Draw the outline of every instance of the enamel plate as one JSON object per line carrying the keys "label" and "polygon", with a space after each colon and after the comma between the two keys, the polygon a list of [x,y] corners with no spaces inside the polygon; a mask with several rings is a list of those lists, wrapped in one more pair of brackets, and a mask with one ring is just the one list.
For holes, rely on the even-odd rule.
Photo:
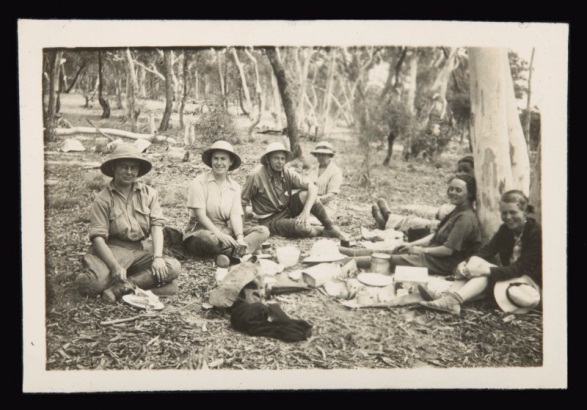
{"label": "enamel plate", "polygon": [[357,279],[362,283],[371,286],[382,287],[391,285],[393,282],[393,278],[390,276],[377,273],[362,273],[357,275]]}
{"label": "enamel plate", "polygon": [[[146,298],[142,297],[132,294],[128,294],[121,297],[127,303],[132,306],[143,309],[147,309],[148,305],[148,301]],[[154,304],[149,307],[150,310],[162,310],[164,306],[158,299]]]}

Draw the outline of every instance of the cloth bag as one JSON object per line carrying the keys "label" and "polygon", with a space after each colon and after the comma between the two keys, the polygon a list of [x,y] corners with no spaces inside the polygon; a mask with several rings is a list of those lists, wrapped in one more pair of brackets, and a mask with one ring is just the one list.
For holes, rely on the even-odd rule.
{"label": "cloth bag", "polygon": [[278,339],[287,342],[293,342],[306,340],[312,335],[312,324],[303,320],[290,318],[281,308],[278,304],[273,303],[268,305],[258,302],[254,303],[238,300],[233,306],[231,312],[231,325],[236,330],[252,336],[263,336]]}

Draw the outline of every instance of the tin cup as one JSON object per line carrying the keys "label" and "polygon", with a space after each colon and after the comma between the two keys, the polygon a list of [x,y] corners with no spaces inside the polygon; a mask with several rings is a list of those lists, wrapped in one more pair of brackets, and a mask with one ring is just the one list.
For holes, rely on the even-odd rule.
{"label": "tin cup", "polygon": [[390,275],[391,259],[391,255],[383,253],[373,253],[371,256],[371,272],[378,273],[386,275]]}

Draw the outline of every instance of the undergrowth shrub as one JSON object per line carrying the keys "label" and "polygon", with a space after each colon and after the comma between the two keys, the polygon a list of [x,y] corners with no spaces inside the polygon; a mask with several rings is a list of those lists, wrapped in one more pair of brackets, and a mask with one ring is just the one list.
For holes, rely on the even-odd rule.
{"label": "undergrowth shrub", "polygon": [[240,143],[237,133],[234,120],[231,114],[226,109],[221,106],[217,106],[210,111],[203,114],[195,124],[195,129],[196,139],[200,139],[206,143],[210,144],[218,140],[224,140],[235,145]]}

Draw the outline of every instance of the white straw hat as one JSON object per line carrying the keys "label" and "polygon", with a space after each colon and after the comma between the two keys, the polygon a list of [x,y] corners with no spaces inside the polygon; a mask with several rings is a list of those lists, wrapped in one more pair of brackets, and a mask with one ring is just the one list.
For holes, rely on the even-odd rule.
{"label": "white straw hat", "polygon": [[332,144],[326,141],[321,141],[316,144],[315,149],[310,153],[314,155],[317,154],[327,154],[333,156],[334,156],[335,152],[334,148],[333,148]]}
{"label": "white straw hat", "polygon": [[293,153],[285,148],[285,147],[282,143],[278,142],[273,142],[268,145],[264,154],[261,156],[260,161],[263,165],[268,165],[267,159],[268,155],[274,152],[284,152],[286,156],[286,162],[292,161],[293,157]]}
{"label": "white straw hat", "polygon": [[326,239],[321,239],[316,241],[312,247],[310,256],[304,259],[303,262],[308,263],[312,263],[333,262],[342,260],[348,257],[340,253],[338,247],[336,243],[330,240]]}
{"label": "white straw hat", "polygon": [[497,282],[494,287],[494,296],[497,303],[504,312],[513,313],[525,313],[539,304],[541,299],[539,286],[528,276],[524,276],[504,281]]}

